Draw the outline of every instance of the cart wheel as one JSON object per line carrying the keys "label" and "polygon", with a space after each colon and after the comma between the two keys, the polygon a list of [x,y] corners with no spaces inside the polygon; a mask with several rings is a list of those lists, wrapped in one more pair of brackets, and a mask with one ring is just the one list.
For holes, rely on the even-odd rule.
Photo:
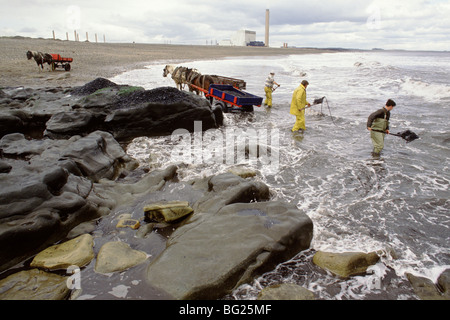
{"label": "cart wheel", "polygon": [[53,61],[51,65],[52,71],[55,71],[56,67],[54,62]]}
{"label": "cart wheel", "polygon": [[70,71],[71,67],[70,64],[66,64],[65,67],[65,71]]}
{"label": "cart wheel", "polygon": [[216,107],[217,107],[221,108],[223,113],[228,113],[228,111],[227,104],[225,102],[216,100],[214,99],[212,106],[213,111]]}

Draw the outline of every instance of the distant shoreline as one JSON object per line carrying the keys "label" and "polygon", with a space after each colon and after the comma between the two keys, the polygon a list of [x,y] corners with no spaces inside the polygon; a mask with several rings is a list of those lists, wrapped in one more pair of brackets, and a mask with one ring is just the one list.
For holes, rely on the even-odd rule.
{"label": "distant shoreline", "polygon": [[[251,47],[230,47],[214,45],[143,44],[133,43],[74,42],[74,41],[17,37],[0,37],[0,72],[2,76],[0,80],[0,87],[12,87],[16,86],[37,87],[70,86],[82,85],[99,77],[110,78],[127,71],[141,68],[155,61],[163,63],[174,64],[189,60],[201,60],[240,56],[267,56],[313,54],[347,51],[335,49]],[[34,60],[27,60],[26,54],[28,50],[46,53],[57,53],[64,57],[72,57],[71,71],[67,72],[61,69],[52,72],[49,65],[45,64],[43,71],[39,71],[38,67]]]}

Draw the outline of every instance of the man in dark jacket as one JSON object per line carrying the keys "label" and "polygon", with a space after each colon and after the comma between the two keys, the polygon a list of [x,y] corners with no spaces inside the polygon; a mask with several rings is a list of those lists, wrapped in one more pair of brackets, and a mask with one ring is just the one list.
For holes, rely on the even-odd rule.
{"label": "man in dark jacket", "polygon": [[373,155],[379,155],[384,147],[384,140],[385,134],[389,134],[389,127],[390,111],[397,105],[393,100],[389,99],[384,107],[372,113],[368,118],[367,124],[367,128],[371,133],[371,137],[374,149],[373,150]]}

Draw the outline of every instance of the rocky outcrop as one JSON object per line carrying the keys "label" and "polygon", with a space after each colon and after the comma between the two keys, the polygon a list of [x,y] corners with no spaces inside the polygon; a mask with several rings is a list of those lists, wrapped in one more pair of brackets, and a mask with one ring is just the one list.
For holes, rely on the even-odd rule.
{"label": "rocky outcrop", "polygon": [[[168,135],[177,129],[186,129],[194,132],[194,121],[201,121],[204,130],[222,125],[222,120],[217,110],[213,111],[209,102],[204,98],[169,87],[158,88],[151,90],[145,90],[138,87],[120,86],[100,78],[71,91],[76,98],[82,96],[71,105],[71,110],[55,114],[50,119],[47,124],[46,135],[57,138],[88,131],[92,127],[112,133],[117,140],[123,142],[141,136]],[[65,125],[69,119],[71,123],[69,127]]]}
{"label": "rocky outcrop", "polygon": [[113,206],[113,200],[99,198],[95,183],[104,178],[112,179],[132,161],[109,133],[96,131],[83,138],[78,137],[68,140],[27,140],[23,134],[16,133],[4,136],[0,141],[0,147],[3,151],[4,160],[11,168],[8,173],[4,173],[0,176],[2,187],[0,191],[0,270],[17,262],[30,253],[38,251],[64,237],[68,231],[81,222],[89,220],[108,212]]}
{"label": "rocky outcrop", "polygon": [[217,299],[228,293],[234,288],[273,268],[279,263],[292,257],[300,251],[309,247],[313,232],[313,226],[311,220],[294,206],[280,202],[263,202],[261,203],[238,203],[227,205],[216,211],[215,206],[211,204],[211,212],[206,210],[197,219],[192,218],[172,234],[163,253],[151,263],[147,271],[147,278],[151,285],[167,293],[176,299]]}
{"label": "rocky outcrop", "polygon": [[127,182],[125,188],[115,181],[120,177],[127,174],[137,167],[137,163],[127,155],[119,143],[125,143],[134,137],[169,134],[175,129],[184,128],[193,131],[194,121],[202,121],[203,130],[217,126],[215,114],[207,100],[172,88],[160,88],[147,91],[141,88],[117,85],[105,79],[99,78],[81,87],[36,89],[24,88],[7,88],[1,91],[0,99],[0,271],[64,238],[71,229],[81,223],[106,215],[116,206],[132,199],[136,193],[148,192],[162,187],[167,179],[171,179],[177,171],[174,167],[164,169],[162,176],[152,173],[146,176],[140,173],[133,183]]}
{"label": "rocky outcrop", "polygon": [[72,88],[55,88],[39,89],[21,88],[5,90],[0,98],[0,137],[10,133],[21,133],[33,137],[39,137],[46,136],[53,139],[68,139],[75,135],[85,136],[92,132],[99,130],[111,133],[115,139],[121,143],[126,143],[136,137],[145,136],[168,135],[177,129],[186,129],[194,132],[194,121],[201,121],[203,130],[219,127],[223,122],[223,116],[220,108],[212,109],[211,105],[207,99],[170,87],[165,87],[148,90],[138,87],[132,87],[125,85],[118,85],[106,79],[99,78],[80,87]]}
{"label": "rocky outcrop", "polygon": [[2,187],[0,191],[0,270],[3,270],[28,256],[41,250],[65,237],[70,230],[82,222],[91,220],[107,214],[117,205],[125,202],[135,194],[161,187],[166,181],[173,178],[176,173],[175,166],[149,173],[136,183],[125,183],[126,187],[119,183],[115,182],[123,170],[135,168],[135,162],[127,156],[120,145],[109,133],[97,131],[85,137],[76,136],[68,140],[33,139],[28,141],[23,134],[12,134],[4,136],[0,141],[0,147],[3,151],[3,162],[10,169],[0,175]]}
{"label": "rocky outcrop", "polygon": [[[283,202],[271,201],[268,186],[254,178],[257,172],[241,171],[221,174],[186,182],[176,182],[177,167],[172,165],[160,170],[149,171],[142,168],[136,169],[137,163],[127,155],[121,146],[134,137],[169,134],[176,129],[194,130],[194,121],[201,121],[203,131],[220,125],[221,111],[213,110],[206,99],[170,88],[160,88],[153,90],[118,85],[98,78],[85,86],[73,89],[56,88],[52,90],[8,89],[1,93],[0,139],[0,272],[37,254],[30,267],[48,270],[64,269],[73,265],[90,270],[95,258],[95,273],[124,272],[146,261],[151,256],[142,251],[159,229],[170,229],[158,240],[167,247],[151,251],[156,255],[148,266],[146,277],[150,286],[177,299],[220,298],[235,288],[309,247],[313,232],[312,221],[294,206]],[[32,269],[3,279],[0,294],[2,298],[31,299],[62,299],[67,297],[67,277],[54,278],[54,274]],[[87,230],[97,236],[114,238],[103,245],[96,256],[92,254],[92,235],[81,234]],[[149,205],[174,202],[184,204],[175,208],[159,207],[156,212]],[[135,234],[129,244],[116,238],[127,233]],[[35,288],[34,292],[24,290],[15,292],[13,287],[25,287]],[[86,221],[85,228],[76,228]],[[115,214],[124,216],[116,221]],[[100,223],[103,229],[96,234]]]}

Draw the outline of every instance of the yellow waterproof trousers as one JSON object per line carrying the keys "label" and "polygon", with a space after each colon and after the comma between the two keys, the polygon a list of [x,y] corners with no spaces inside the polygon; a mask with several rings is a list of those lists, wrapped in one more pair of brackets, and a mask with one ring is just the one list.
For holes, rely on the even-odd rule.
{"label": "yellow waterproof trousers", "polygon": [[302,109],[301,115],[297,115],[296,117],[296,121],[293,128],[292,129],[293,132],[295,132],[299,130],[306,130],[305,123],[304,109],[303,111]]}
{"label": "yellow waterproof trousers", "polygon": [[266,98],[264,102],[264,105],[267,105],[268,107],[272,107],[272,88],[270,88],[266,86],[264,88],[266,96]]}

